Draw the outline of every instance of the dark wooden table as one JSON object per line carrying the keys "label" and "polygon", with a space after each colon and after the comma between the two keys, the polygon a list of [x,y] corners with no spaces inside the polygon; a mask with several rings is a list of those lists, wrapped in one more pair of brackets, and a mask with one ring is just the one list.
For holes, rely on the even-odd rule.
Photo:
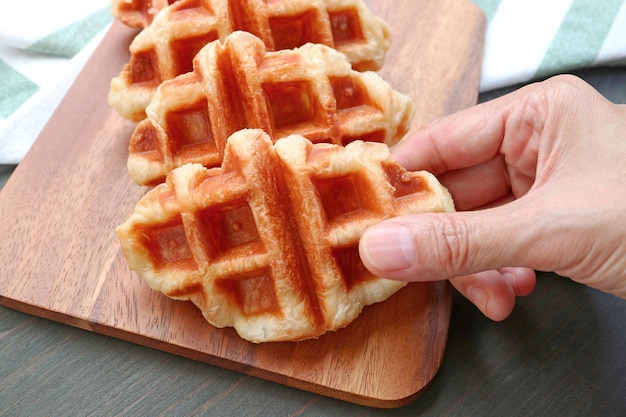
{"label": "dark wooden table", "polygon": [[[15,416],[148,415],[276,416],[626,416],[626,301],[575,284],[553,274],[541,273],[535,293],[519,300],[513,315],[502,323],[491,322],[460,296],[455,295],[446,355],[439,372],[424,395],[406,407],[394,410],[373,409],[319,396],[50,321],[0,307],[0,415]],[[578,73],[612,101],[626,104],[626,69],[603,69],[584,70]],[[14,167],[0,165],[0,186],[5,183]],[[480,95],[483,102],[516,87]],[[410,361],[409,357],[389,359]]]}

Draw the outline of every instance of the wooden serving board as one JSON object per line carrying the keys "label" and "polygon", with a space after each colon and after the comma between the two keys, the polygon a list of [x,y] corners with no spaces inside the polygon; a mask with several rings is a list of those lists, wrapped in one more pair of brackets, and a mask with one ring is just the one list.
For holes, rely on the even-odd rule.
{"label": "wooden serving board", "polygon": [[[352,402],[377,407],[399,407],[415,399],[433,378],[443,358],[450,316],[451,292],[446,283],[411,284],[387,301],[367,308],[360,317],[345,329],[306,342],[254,344],[241,340],[232,329],[215,329],[206,322],[191,303],[173,301],[147,287],[126,265],[113,229],[128,216],[146,189],[133,184],[126,172],[127,144],[135,125],[120,118],[106,101],[110,81],[128,60],[128,46],[135,33],[116,22],[22,163],[17,168],[0,194],[0,304],[32,314],[306,390]],[[394,41],[381,74],[398,90],[413,97],[417,104],[416,126],[476,103],[477,99],[485,29],[484,13],[466,0],[414,0],[378,1],[367,1],[371,9],[390,23]]]}

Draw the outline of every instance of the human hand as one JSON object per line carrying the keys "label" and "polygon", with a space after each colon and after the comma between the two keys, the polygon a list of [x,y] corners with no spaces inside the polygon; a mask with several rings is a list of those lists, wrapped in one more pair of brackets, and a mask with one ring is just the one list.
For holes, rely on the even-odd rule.
{"label": "human hand", "polygon": [[421,214],[390,219],[368,229],[361,238],[360,255],[366,267],[379,276],[398,280],[427,281],[447,279],[488,317],[495,320],[504,319],[512,312],[516,296],[528,295],[535,287],[535,270],[550,271],[595,288],[626,298],[626,129],[626,106],[612,104],[580,79],[572,76],[558,76],[541,83],[532,84],[510,94],[436,121],[426,128],[408,136],[392,150],[392,156],[409,170],[421,169],[433,172],[452,194],[458,212]]}

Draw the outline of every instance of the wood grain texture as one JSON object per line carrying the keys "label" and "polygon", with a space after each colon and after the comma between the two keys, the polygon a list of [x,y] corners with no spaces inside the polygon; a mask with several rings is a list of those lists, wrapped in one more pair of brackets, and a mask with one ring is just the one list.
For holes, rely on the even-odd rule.
{"label": "wood grain texture", "polygon": [[422,126],[443,115],[452,113],[476,103],[478,98],[485,31],[485,18],[483,12],[472,3],[464,0],[396,0],[392,2],[380,1],[366,1],[370,9],[390,23],[392,30],[392,45],[386,57],[385,66],[378,72],[396,89],[408,95],[415,101],[417,110],[413,123],[414,129]]}
{"label": "wood grain texture", "polygon": [[[384,303],[369,307],[350,327],[313,341],[256,345],[241,340],[232,329],[217,330],[205,322],[192,304],[172,301],[148,288],[125,264],[113,229],[124,220],[147,189],[133,185],[126,172],[127,144],[135,125],[120,118],[106,103],[109,81],[128,59],[127,48],[135,32],[115,24],[32,148],[0,193],[0,257],[2,264],[0,287],[0,304],[29,313],[328,396],[376,407],[399,407],[418,397],[434,376],[443,357],[449,321],[451,296],[446,284],[412,284]],[[368,2],[372,9],[391,24],[394,42],[381,74],[397,89],[415,98],[418,110],[415,126],[442,115],[474,104],[477,98],[485,21],[481,11],[466,0],[423,0],[394,2]]]}

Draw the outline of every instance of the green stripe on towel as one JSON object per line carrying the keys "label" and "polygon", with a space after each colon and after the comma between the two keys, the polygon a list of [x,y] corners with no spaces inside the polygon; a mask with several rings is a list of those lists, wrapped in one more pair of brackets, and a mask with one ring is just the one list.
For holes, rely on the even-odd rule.
{"label": "green stripe on towel", "polygon": [[71,58],[84,48],[104,27],[112,21],[112,17],[110,13],[110,9],[107,7],[84,18],[52,33],[38,40],[26,49],[31,52],[41,53]]}
{"label": "green stripe on towel", "polygon": [[593,63],[602,47],[604,41],[609,32],[624,0],[605,0],[601,2],[593,0],[574,0],[572,5],[546,53],[542,62],[536,73],[536,78],[541,78],[554,73],[566,71],[575,68],[585,67]]}
{"label": "green stripe on towel", "polygon": [[4,62],[0,59],[0,117],[6,119],[13,113],[40,89],[39,86]]}

